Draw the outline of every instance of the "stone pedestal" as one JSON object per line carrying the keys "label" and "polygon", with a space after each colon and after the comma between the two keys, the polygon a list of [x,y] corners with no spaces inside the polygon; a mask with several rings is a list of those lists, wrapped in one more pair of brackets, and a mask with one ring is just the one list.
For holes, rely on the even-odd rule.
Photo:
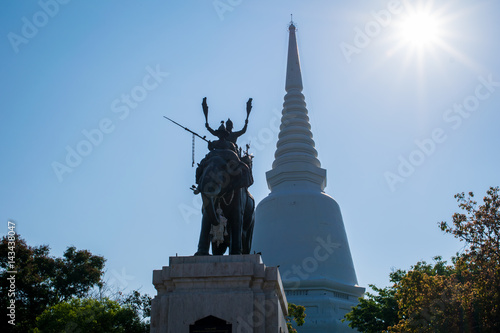
{"label": "stone pedestal", "polygon": [[227,256],[170,257],[169,265],[153,272],[153,283],[158,293],[152,302],[151,325],[151,333],[189,333],[194,332],[247,333],[287,333],[285,317],[288,307],[279,272],[277,267],[265,267],[259,255],[236,255]]}

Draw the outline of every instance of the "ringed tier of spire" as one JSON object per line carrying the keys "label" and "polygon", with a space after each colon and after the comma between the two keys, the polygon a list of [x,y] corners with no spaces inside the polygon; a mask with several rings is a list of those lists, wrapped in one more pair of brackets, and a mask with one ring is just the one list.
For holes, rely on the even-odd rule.
{"label": "ringed tier of spire", "polygon": [[[299,55],[296,37],[296,28],[292,20],[289,26],[289,38],[286,80],[285,88],[286,92],[284,99],[280,131],[272,169],[267,176],[270,188],[287,180],[307,180],[320,185],[322,191],[326,183],[326,171],[322,169],[315,146],[304,95],[302,93],[303,88]],[[297,172],[290,172],[294,170]]]}

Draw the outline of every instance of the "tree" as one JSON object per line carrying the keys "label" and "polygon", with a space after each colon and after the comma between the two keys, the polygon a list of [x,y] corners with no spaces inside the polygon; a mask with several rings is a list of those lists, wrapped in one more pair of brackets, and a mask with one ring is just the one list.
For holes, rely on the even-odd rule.
{"label": "tree", "polygon": [[398,322],[386,329],[391,332],[455,332],[457,321],[460,311],[453,296],[453,290],[456,286],[454,279],[455,270],[453,266],[446,265],[446,261],[442,261],[440,257],[434,257],[435,265],[425,263],[425,261],[419,262],[403,275],[396,288],[395,299],[398,306]]}
{"label": "tree", "polygon": [[151,303],[152,299],[149,295],[145,294],[146,295],[141,295],[139,291],[135,290],[130,293],[122,298],[118,299],[117,301],[120,305],[130,307],[133,311],[135,315],[147,324],[147,330],[149,333],[149,319],[151,315]]}
{"label": "tree", "polygon": [[[73,297],[83,297],[92,287],[100,285],[105,259],[100,256],[96,256],[85,250],[78,250],[74,247],[68,247],[61,258],[56,258],[49,256],[50,248],[46,245],[32,247],[27,245],[25,240],[18,234],[14,242],[6,236],[2,238],[0,245],[0,306],[5,310],[12,299],[15,299],[15,326],[10,324],[6,320],[2,320],[0,326],[2,332],[28,332],[34,327],[36,317],[42,313],[46,308],[67,300]],[[14,279],[15,290],[14,294],[9,292],[10,282],[9,278]],[[13,257],[9,261],[9,254],[15,253]],[[18,272],[15,274],[8,272],[14,269]],[[9,264],[12,260],[14,264]]]}
{"label": "tree", "polygon": [[149,332],[149,325],[141,321],[134,309],[130,306],[121,306],[118,302],[107,299],[98,300],[89,298],[83,299],[75,298],[55,305],[45,310],[36,320],[36,327],[33,333],[57,333],[61,332],[82,333],[86,332],[99,333],[145,333]]}
{"label": "tree", "polygon": [[391,331],[396,332],[500,332],[500,205],[499,188],[490,187],[483,199],[483,204],[478,206],[473,193],[469,192],[467,198],[464,193],[460,193],[455,196],[463,212],[454,214],[451,226],[446,222],[439,223],[441,230],[456,237],[465,244],[464,250],[453,259],[453,267],[448,268],[448,274],[432,276],[431,274],[410,274],[402,280],[397,295],[401,321]]}
{"label": "tree", "polygon": [[294,329],[292,325],[292,320],[295,321],[295,322],[297,326],[301,326],[304,324],[306,315],[305,312],[305,307],[300,305],[296,305],[292,303],[288,303],[288,315],[286,319],[287,325],[287,326],[289,333],[297,333],[297,330]]}
{"label": "tree", "polygon": [[460,285],[459,294],[464,317],[463,322],[464,328],[470,331],[481,332],[500,332],[500,204],[499,187],[490,187],[483,199],[483,205],[478,206],[473,193],[469,192],[467,197],[462,193],[455,195],[460,207],[465,213],[454,213],[451,226],[444,222],[440,223],[440,229],[466,243],[465,252],[455,258],[455,265],[457,272],[455,278]]}
{"label": "tree", "polygon": [[490,187],[483,199],[483,204],[478,206],[473,193],[469,193],[467,198],[463,192],[455,196],[463,213],[454,213],[452,225],[445,222],[438,223],[442,231],[454,236],[465,243],[464,250],[452,259],[452,265],[447,265],[440,256],[434,258],[436,264],[432,265],[423,261],[418,263],[407,272],[400,270],[396,279],[391,275],[391,280],[395,284],[390,288],[381,289],[371,286],[379,295],[368,294],[366,299],[361,298],[359,304],[345,316],[350,326],[363,332],[500,332],[500,207],[499,188]]}
{"label": "tree", "polygon": [[390,280],[394,286],[381,289],[372,284],[369,285],[372,290],[378,294],[374,294],[367,292],[365,295],[366,298],[360,298],[358,305],[352,308],[351,312],[347,313],[342,321],[349,321],[349,327],[354,328],[361,332],[372,333],[379,333],[398,322],[398,308],[395,296],[397,289],[397,284],[405,274],[405,271],[398,270],[390,274]]}

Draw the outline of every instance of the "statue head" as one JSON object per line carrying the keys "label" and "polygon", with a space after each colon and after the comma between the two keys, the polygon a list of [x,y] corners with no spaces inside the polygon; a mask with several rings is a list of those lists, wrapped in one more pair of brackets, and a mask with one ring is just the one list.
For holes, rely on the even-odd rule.
{"label": "statue head", "polygon": [[226,129],[228,132],[232,132],[233,127],[233,123],[228,117],[228,120],[226,122]]}
{"label": "statue head", "polygon": [[221,124],[217,130],[215,131],[218,138],[221,139],[225,139],[229,136],[229,132],[227,130],[225,126],[224,128],[224,123],[222,120]]}

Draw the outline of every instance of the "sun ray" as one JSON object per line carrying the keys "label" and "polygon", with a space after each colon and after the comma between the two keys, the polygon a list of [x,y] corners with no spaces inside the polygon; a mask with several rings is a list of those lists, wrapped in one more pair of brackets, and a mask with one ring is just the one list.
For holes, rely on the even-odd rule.
{"label": "sun ray", "polygon": [[[373,44],[380,46],[385,45],[386,49],[383,57],[373,58],[369,70],[365,72],[367,76],[386,66],[392,67],[394,76],[394,91],[400,91],[401,82],[412,85],[415,95],[414,106],[421,110],[419,121],[424,124],[433,116],[427,99],[435,94],[435,83],[449,81],[453,69],[452,65],[455,61],[475,72],[485,71],[469,55],[468,50],[463,48],[465,38],[471,39],[462,23],[468,21],[463,19],[470,15],[475,6],[459,9],[450,2],[442,3],[437,3],[431,0],[422,0],[411,4],[406,0],[403,12],[394,18],[386,35],[379,41],[383,44]],[[468,42],[474,42],[473,38]]]}
{"label": "sun ray", "polygon": [[438,48],[442,50],[448,54],[456,60],[472,69],[474,71],[479,73],[485,70],[482,65],[479,64],[470,58],[466,55],[455,48],[450,44],[442,40],[438,43],[436,43],[436,48]]}
{"label": "sun ray", "polygon": [[456,27],[463,18],[470,14],[472,7],[458,10],[449,2],[442,4],[432,0],[414,2],[404,1],[404,11],[393,22],[391,32],[385,39],[387,47],[385,61],[393,61],[399,57],[402,67],[400,74],[404,77],[409,69],[416,70],[417,79],[422,82],[415,83],[422,88],[425,81],[421,81],[430,77],[431,73],[421,73],[432,67],[434,71],[440,67],[435,64],[450,59],[458,61],[476,71],[481,71],[481,66],[476,63],[457,47],[467,37],[457,33]]}

